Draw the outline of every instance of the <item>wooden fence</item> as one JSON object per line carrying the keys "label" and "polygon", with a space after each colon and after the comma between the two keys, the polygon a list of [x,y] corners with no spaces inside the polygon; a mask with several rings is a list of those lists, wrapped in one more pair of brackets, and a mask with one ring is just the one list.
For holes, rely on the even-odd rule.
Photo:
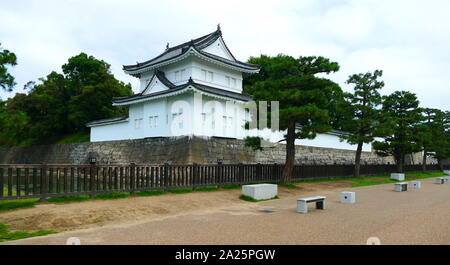
{"label": "wooden fence", "polygon": [[[265,182],[278,182],[282,174],[283,164],[232,164],[200,165],[196,164],[188,165],[148,165],[126,164],[104,165],[60,165],[28,164],[26,165],[0,165],[0,200],[24,198],[39,198],[43,199],[51,197],[87,194],[92,195],[100,193],[119,192],[132,192],[147,190],[168,190],[176,188],[194,188],[204,186],[217,186]],[[354,165],[296,165],[294,169],[293,180],[338,177],[352,177]],[[361,165],[361,175],[369,175],[395,172],[396,165]],[[404,167],[405,172],[410,171],[421,171],[421,165],[408,165]],[[437,165],[428,166],[428,170],[439,170]]]}

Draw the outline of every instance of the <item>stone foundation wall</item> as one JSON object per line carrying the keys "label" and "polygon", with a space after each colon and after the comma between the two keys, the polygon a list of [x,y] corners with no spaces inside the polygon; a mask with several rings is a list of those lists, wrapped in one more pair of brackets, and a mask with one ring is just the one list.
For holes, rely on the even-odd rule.
{"label": "stone foundation wall", "polygon": [[[250,148],[245,146],[243,140],[219,138],[214,137],[210,138],[193,136],[183,136],[168,138],[154,138],[131,140],[86,143],[58,144],[41,146],[0,148],[0,164],[36,164],[40,163],[55,164],[79,164],[88,163],[89,156],[95,156],[99,164],[133,163],[144,164],[159,164],[167,162],[173,164],[202,163],[207,164],[216,163],[219,158],[225,163],[285,163],[285,144],[276,144],[266,147],[261,151],[254,151]],[[296,146],[296,164],[353,164],[355,151],[301,146]],[[382,158],[371,152],[362,152],[362,164],[394,164],[392,157]],[[409,159],[416,163],[421,163],[421,159]]]}

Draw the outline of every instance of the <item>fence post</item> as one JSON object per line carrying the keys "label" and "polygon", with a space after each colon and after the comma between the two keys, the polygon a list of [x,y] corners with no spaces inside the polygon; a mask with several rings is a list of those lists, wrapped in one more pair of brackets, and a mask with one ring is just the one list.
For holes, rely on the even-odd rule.
{"label": "fence post", "polygon": [[46,186],[47,176],[46,172],[47,172],[46,166],[45,164],[41,164],[40,173],[40,179],[41,191],[40,202],[45,202],[46,200]]}
{"label": "fence post", "polygon": [[261,177],[262,172],[261,167],[262,167],[261,163],[257,163],[256,172],[256,176],[255,180],[261,181],[262,179],[262,175]]}
{"label": "fence post", "polygon": [[236,181],[240,184],[244,182],[244,167],[242,163],[239,163],[238,166],[238,181]]}
{"label": "fence post", "polygon": [[4,195],[4,169],[2,168],[0,168],[0,197],[3,197]]}
{"label": "fence post", "polygon": [[192,171],[193,175],[192,174],[193,181],[193,185],[192,189],[195,190],[197,186],[196,183],[197,185],[198,177],[198,167],[197,163],[193,163]]}
{"label": "fence post", "polygon": [[95,177],[97,173],[96,163],[92,162],[90,168],[89,191],[89,197],[91,197],[91,198],[95,196],[94,191],[95,193],[95,188],[94,190],[95,184]]}
{"label": "fence post", "polygon": [[169,183],[169,178],[168,174],[169,170],[169,166],[167,162],[165,163],[164,164],[164,191],[168,191]]}
{"label": "fence post", "polygon": [[279,181],[277,171],[278,173],[278,170],[277,163],[274,163],[272,169],[272,176],[271,180]]}
{"label": "fence post", "polygon": [[222,185],[224,181],[224,172],[223,163],[222,161],[218,161],[218,169],[217,167],[218,173],[217,171],[218,175],[218,180],[217,187],[220,188],[221,188]]}
{"label": "fence post", "polygon": [[131,163],[130,166],[130,179],[131,177],[130,184],[130,195],[134,196],[135,194],[135,165],[136,167],[135,163]]}

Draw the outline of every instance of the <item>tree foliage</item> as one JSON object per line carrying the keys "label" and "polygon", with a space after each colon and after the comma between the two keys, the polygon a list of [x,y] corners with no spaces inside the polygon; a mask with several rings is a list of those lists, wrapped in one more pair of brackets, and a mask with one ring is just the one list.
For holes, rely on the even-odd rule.
{"label": "tree foliage", "polygon": [[0,86],[3,90],[10,91],[11,91],[15,84],[15,80],[13,76],[8,72],[8,66],[15,66],[17,63],[17,59],[16,55],[8,50],[2,48],[0,42]]}
{"label": "tree foliage", "polygon": [[89,121],[123,115],[127,113],[125,109],[111,106],[112,97],[128,96],[132,94],[131,86],[117,80],[110,72],[110,64],[82,53],[69,59],[68,63],[62,65],[63,73],[52,72],[44,78],[39,79],[40,83],[30,87],[27,94],[18,93],[12,98],[3,103],[3,108],[0,114],[0,122],[3,129],[0,133],[0,145],[16,145],[34,143],[44,143],[60,136],[88,130],[84,125]]}
{"label": "tree foliage", "polygon": [[[429,154],[438,160],[441,170],[443,170],[443,165],[442,163],[444,159],[450,159],[450,112],[447,111],[445,112],[438,109],[423,109],[424,121],[420,132],[418,132],[418,138],[425,155]],[[426,158],[424,155],[424,162]]]}
{"label": "tree foliage", "polygon": [[337,84],[326,78],[318,76],[321,74],[327,74],[338,71],[339,67],[338,63],[332,62],[328,59],[323,57],[302,57],[296,58],[282,54],[274,57],[264,56],[250,58],[249,63],[260,65],[261,69],[259,74],[252,75],[245,80],[245,91],[252,95],[256,102],[263,101],[279,101],[279,120],[280,130],[287,130],[286,139],[286,162],[283,174],[282,182],[289,182],[291,178],[295,154],[295,139],[311,139],[315,138],[317,133],[325,132],[331,130],[330,121],[330,112],[336,108],[338,99],[342,99],[342,90]]}
{"label": "tree foliage", "polygon": [[383,141],[376,141],[373,145],[378,155],[385,156],[393,156],[396,162],[398,171],[403,173],[403,167],[405,160],[405,155],[414,153],[420,151],[420,145],[415,134],[422,119],[421,111],[419,108],[419,102],[415,94],[405,91],[396,91],[390,95],[383,97],[383,103],[382,110],[384,117],[383,129],[385,130],[386,134]]}
{"label": "tree foliage", "polygon": [[345,101],[339,105],[338,113],[341,118],[340,122],[341,129],[347,132],[339,137],[351,144],[356,144],[357,148],[355,158],[355,168],[354,173],[355,177],[359,177],[360,161],[363,144],[372,142],[376,136],[381,136],[382,132],[380,124],[381,112],[378,106],[382,103],[382,98],[378,90],[384,86],[384,82],[378,80],[382,75],[382,70],[377,70],[372,73],[370,72],[351,75],[347,81],[348,84],[354,84],[354,93],[344,93]]}

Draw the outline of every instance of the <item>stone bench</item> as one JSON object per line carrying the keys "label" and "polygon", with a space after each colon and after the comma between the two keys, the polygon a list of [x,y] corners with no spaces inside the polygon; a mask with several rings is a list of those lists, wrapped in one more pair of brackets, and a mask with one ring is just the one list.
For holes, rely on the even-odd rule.
{"label": "stone bench", "polygon": [[394,183],[394,190],[398,192],[402,192],[407,191],[407,189],[408,183],[406,182],[400,182],[398,183]]}
{"label": "stone bench", "polygon": [[242,188],[242,194],[246,196],[250,197],[256,200],[260,200],[271,199],[277,196],[277,185],[275,184],[255,184],[251,185],[243,185]]}
{"label": "stone bench", "polygon": [[404,181],[405,179],[405,174],[401,173],[391,173],[390,178],[391,179],[399,181]]}
{"label": "stone bench", "polygon": [[412,181],[408,184],[411,184],[409,185],[411,189],[420,189],[421,187],[421,181]]}
{"label": "stone bench", "polygon": [[445,179],[447,178],[445,177],[439,177],[435,179],[435,183],[438,184],[443,184],[449,181]]}
{"label": "stone bench", "polygon": [[301,198],[297,199],[297,212],[302,213],[307,213],[308,211],[307,203],[310,203],[315,202],[316,206],[316,209],[320,209],[322,210],[326,209],[326,203],[325,201],[326,197],[322,196],[313,196],[315,197],[311,197]]}

